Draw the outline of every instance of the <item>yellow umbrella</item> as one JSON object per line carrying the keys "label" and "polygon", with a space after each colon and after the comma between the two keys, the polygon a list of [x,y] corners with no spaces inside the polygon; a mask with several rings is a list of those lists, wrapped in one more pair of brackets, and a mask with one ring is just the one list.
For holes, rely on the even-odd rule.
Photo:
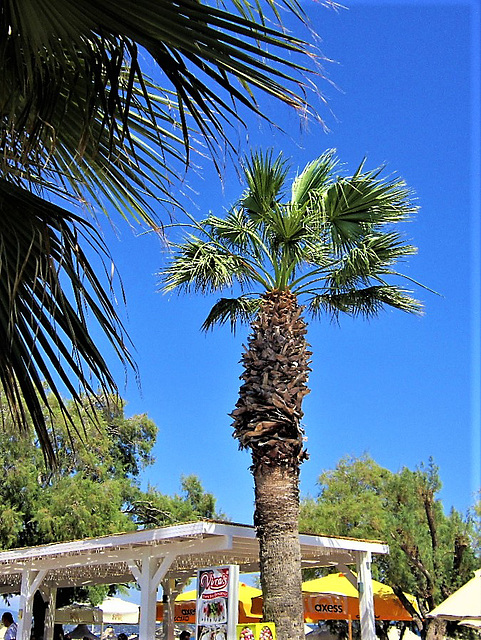
{"label": "yellow umbrella", "polygon": [[[316,622],[320,620],[354,620],[359,619],[359,593],[344,574],[339,573],[304,582],[302,586],[304,599],[304,618],[306,622]],[[377,581],[373,580],[375,619],[390,620],[402,620],[411,621],[412,617],[394,593],[391,587]],[[258,615],[262,610],[262,597],[256,597],[253,601],[252,612]],[[416,600],[413,595],[405,594],[418,613],[419,611]]]}
{"label": "yellow umbrella", "polygon": [[[251,609],[252,605],[252,598],[262,595],[262,591],[256,588],[250,586],[240,581],[238,594],[239,600],[239,623],[243,624],[259,622],[262,617],[262,613],[258,614],[252,613]],[[178,595],[175,601],[175,608],[174,619],[176,622],[195,623],[196,590],[191,590]],[[163,620],[163,603],[157,602],[157,621]]]}
{"label": "yellow umbrella", "polygon": [[[359,592],[342,572],[304,582],[302,586],[304,595],[305,617],[306,621],[311,622],[328,619],[359,619]],[[390,586],[372,579],[375,618],[381,620],[401,620],[408,621],[412,620],[412,616],[405,608]],[[420,614],[415,597],[409,594],[404,594],[416,611]],[[326,595],[329,601],[325,604]]]}

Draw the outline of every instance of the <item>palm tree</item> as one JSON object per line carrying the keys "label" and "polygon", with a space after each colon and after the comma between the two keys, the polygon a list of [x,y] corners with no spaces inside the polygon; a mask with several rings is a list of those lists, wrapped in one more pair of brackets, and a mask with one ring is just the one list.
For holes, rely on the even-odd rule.
{"label": "palm tree", "polygon": [[409,190],[401,179],[381,177],[382,168],[365,170],[363,161],[352,177],[337,175],[338,162],[333,152],[329,151],[309,164],[293,181],[290,197],[285,201],[283,190],[289,170],[281,155],[254,153],[244,166],[247,190],[224,219],[211,215],[198,223],[193,223],[194,231],[182,243],[174,245],[171,260],[161,272],[164,290],[193,291],[208,294],[236,287],[236,297],[222,298],[214,305],[203,325],[203,330],[228,321],[233,329],[239,321],[251,323],[252,332],[242,358],[243,370],[239,399],[232,414],[234,433],[241,447],[251,451],[255,491],[254,522],[260,545],[261,582],[264,596],[264,619],[276,622],[279,640],[304,638],[301,591],[301,561],[298,537],[299,481],[300,465],[307,457],[304,441],[302,402],[308,391],[309,357],[304,312],[317,319],[323,312],[336,319],[341,313],[357,316],[375,316],[385,305],[413,313],[420,313],[421,305],[405,290],[391,281],[403,278],[395,268],[396,261],[416,252],[392,227],[415,213]]}
{"label": "palm tree", "polygon": [[[305,66],[311,55],[306,43],[268,25],[260,3],[234,0],[230,9],[196,0],[0,0],[0,284],[0,384],[6,394],[11,413],[21,427],[32,421],[49,460],[54,455],[46,427],[48,398],[42,384],[45,379],[69,419],[69,411],[61,399],[61,385],[81,405],[83,392],[90,394],[98,381],[104,394],[116,386],[105,360],[91,339],[86,315],[94,317],[125,364],[133,365],[115,307],[88,255],[88,246],[108,262],[110,258],[96,229],[88,218],[97,212],[114,213],[159,230],[162,220],[154,213],[160,203],[175,205],[172,185],[188,163],[191,149],[208,149],[215,158],[217,143],[229,141],[225,126],[234,119],[242,121],[237,104],[263,115],[254,98],[257,89],[304,111],[309,106],[301,96]],[[283,0],[286,7],[302,20],[303,16],[296,0]],[[274,0],[267,0],[263,9],[270,7],[277,16]],[[149,78],[149,69],[158,79]]]}

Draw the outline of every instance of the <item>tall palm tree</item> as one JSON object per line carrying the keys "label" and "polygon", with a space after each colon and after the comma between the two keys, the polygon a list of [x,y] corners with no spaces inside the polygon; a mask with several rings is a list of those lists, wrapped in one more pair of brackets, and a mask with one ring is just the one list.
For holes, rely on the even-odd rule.
{"label": "tall palm tree", "polygon": [[174,246],[170,262],[161,272],[164,290],[197,291],[206,294],[236,288],[236,297],[222,298],[214,305],[203,325],[204,330],[228,321],[233,329],[238,321],[251,323],[252,332],[242,359],[244,369],[238,402],[232,414],[235,439],[251,452],[255,491],[254,521],[260,545],[261,582],[264,594],[264,619],[276,622],[279,640],[304,638],[301,591],[301,562],[298,535],[299,483],[300,465],[307,457],[304,441],[302,401],[307,392],[310,354],[306,340],[307,327],[303,314],[318,318],[323,312],[335,318],[341,314],[375,316],[385,305],[413,313],[421,313],[421,304],[395,282],[403,278],[395,266],[398,261],[416,251],[392,228],[415,212],[409,190],[401,179],[381,177],[382,168],[366,171],[363,162],[352,176],[337,175],[338,162],[333,152],[329,151],[312,162],[294,179],[289,199],[283,198],[288,169],[281,155],[275,159],[271,153],[254,153],[244,166],[247,190],[224,219],[211,215],[199,223],[193,223],[194,231],[181,243]]}
{"label": "tall palm tree", "polygon": [[[126,365],[132,362],[115,309],[98,273],[87,256],[89,245],[107,261],[109,257],[89,216],[95,212],[116,213],[159,230],[161,219],[154,213],[160,203],[175,204],[171,185],[189,162],[189,150],[207,148],[214,156],[217,143],[228,141],[227,122],[241,118],[238,104],[263,115],[254,98],[257,89],[304,111],[309,106],[302,96],[303,76],[311,54],[306,43],[285,33],[280,26],[267,26],[269,10],[278,17],[275,0],[252,4],[246,0],[233,0],[231,7],[195,0],[0,0],[0,309],[0,383],[7,396],[11,411],[20,426],[32,420],[48,458],[54,457],[46,426],[48,399],[42,384],[45,379],[59,402],[62,384],[80,404],[83,390],[90,394],[96,379],[106,394],[115,384],[102,354],[92,342],[86,315],[95,318]],[[283,0],[286,7],[302,20],[304,16],[296,0]]]}

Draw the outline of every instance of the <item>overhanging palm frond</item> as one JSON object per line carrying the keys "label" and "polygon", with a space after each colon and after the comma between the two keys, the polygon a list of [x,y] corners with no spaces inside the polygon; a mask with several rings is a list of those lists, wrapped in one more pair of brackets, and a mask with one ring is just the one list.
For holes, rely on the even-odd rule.
{"label": "overhanging palm frond", "polygon": [[338,292],[322,293],[312,296],[308,303],[307,308],[314,318],[318,318],[324,313],[336,319],[343,313],[354,317],[361,316],[367,318],[376,317],[385,305],[410,313],[421,315],[423,307],[421,303],[412,297],[412,292],[406,290],[393,285],[379,285],[361,289]]}
{"label": "overhanging palm frond", "polygon": [[239,298],[222,298],[213,306],[201,328],[205,331],[213,329],[215,325],[223,325],[229,322],[232,331],[234,334],[237,324],[250,324],[259,310],[261,302],[260,298],[249,298],[241,295]]}
{"label": "overhanging palm frond", "polygon": [[[253,97],[252,89],[257,88],[300,109],[308,107],[299,90],[305,67],[289,57],[289,53],[307,61],[308,45],[279,29],[268,27],[259,3],[255,11],[243,0],[234,3],[234,12],[193,0],[174,3],[170,0],[114,0],[5,0],[0,18],[0,33],[2,45],[0,52],[0,106],[3,117],[2,137],[14,156],[36,153],[46,146],[52,151],[54,139],[62,140],[63,126],[71,105],[81,108],[82,118],[77,120],[76,140],[69,140],[71,156],[81,156],[92,134],[91,124],[99,121],[110,137],[135,148],[132,132],[131,112],[139,110],[135,95],[140,95],[144,117],[154,126],[157,122],[155,99],[163,90],[145,82],[145,51],[162,73],[180,132],[188,150],[190,137],[187,113],[208,144],[212,146],[212,136],[226,139],[225,126],[228,119],[241,119],[235,108],[236,102],[262,115]],[[302,13],[296,1],[286,0],[285,5],[300,17]],[[158,134],[158,144],[163,145],[162,134]],[[267,5],[276,6],[269,0]]]}
{"label": "overhanging palm frond", "polygon": [[122,334],[122,326],[109,295],[104,289],[89,259],[81,248],[81,237],[99,257],[106,257],[102,241],[90,225],[76,216],[27,192],[0,180],[0,382],[6,395],[12,415],[20,425],[26,426],[29,413],[47,457],[52,461],[54,454],[46,427],[44,411],[49,405],[44,380],[69,419],[68,411],[62,400],[61,384],[78,404],[82,404],[80,388],[92,395],[98,383],[104,392],[115,390],[115,383],[104,359],[92,338],[88,316],[97,323],[124,364],[134,366]]}

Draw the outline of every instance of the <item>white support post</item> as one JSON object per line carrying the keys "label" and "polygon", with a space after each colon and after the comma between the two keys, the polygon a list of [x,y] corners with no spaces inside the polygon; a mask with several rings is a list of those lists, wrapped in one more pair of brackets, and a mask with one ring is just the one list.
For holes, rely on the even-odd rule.
{"label": "white support post", "polygon": [[139,563],[128,562],[129,567],[132,573],[140,587],[141,593],[140,609],[139,632],[139,640],[155,640],[156,607],[157,591],[160,582],[170,568],[176,556],[175,554],[168,554],[162,559],[152,557],[147,552]]}
{"label": "white support post", "polygon": [[164,640],[174,640],[175,622],[175,601],[177,597],[182,591],[185,585],[191,577],[183,577],[182,579],[166,578],[162,580],[163,600],[163,636]]}
{"label": "white support post", "polygon": [[48,606],[46,612],[45,621],[45,625],[44,640],[53,640],[55,619],[56,603],[57,587],[51,587],[48,591]]}
{"label": "white support post", "polygon": [[175,586],[175,579],[167,578],[162,581],[163,599],[163,636],[164,640],[174,640],[174,628],[175,606],[175,600],[177,593]]}
{"label": "white support post", "polygon": [[33,604],[34,595],[46,574],[46,570],[38,571],[27,569],[23,569],[22,575],[17,632],[17,640],[30,640],[32,622]]}
{"label": "white support post", "polygon": [[376,640],[375,624],[374,605],[371,570],[371,551],[357,552],[358,589],[359,593],[359,603],[361,630],[361,640]]}

